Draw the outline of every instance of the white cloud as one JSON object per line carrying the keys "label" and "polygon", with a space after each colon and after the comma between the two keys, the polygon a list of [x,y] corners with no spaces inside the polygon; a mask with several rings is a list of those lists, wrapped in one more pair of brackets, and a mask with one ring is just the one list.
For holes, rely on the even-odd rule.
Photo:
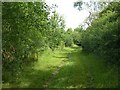
{"label": "white cloud", "polygon": [[46,0],[46,3],[49,5],[55,4],[58,5],[58,8],[56,9],[59,14],[63,16],[64,16],[66,24],[66,28],[69,28],[70,27],[74,29],[75,28],[82,23],[89,14],[88,12],[84,10],[85,11],[79,11],[75,8],[73,7],[74,3],[76,0]]}

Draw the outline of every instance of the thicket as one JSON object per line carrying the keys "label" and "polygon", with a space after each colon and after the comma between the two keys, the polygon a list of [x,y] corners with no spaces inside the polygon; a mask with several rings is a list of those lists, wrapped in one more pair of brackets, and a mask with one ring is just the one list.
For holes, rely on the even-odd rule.
{"label": "thicket", "polygon": [[64,46],[72,46],[73,43],[77,45],[82,46],[83,50],[84,51],[90,53],[95,53],[95,54],[103,56],[108,59],[109,62],[118,63],[120,62],[120,55],[119,57],[120,49],[120,18],[120,2],[115,2],[109,3],[107,7],[100,12],[96,17],[98,17],[91,20],[92,21],[88,28],[84,31],[82,27],[74,29],[74,32],[70,27],[67,31],[63,30],[65,29],[65,22],[63,18],[56,13],[56,11],[53,11],[51,16],[51,13],[52,9],[45,2],[41,1],[42,2],[18,2],[15,3],[11,2],[6,2],[2,3],[2,61],[3,79],[3,83],[6,82],[16,82],[14,81],[18,79],[13,79],[14,77],[16,78],[19,73],[24,67],[32,62],[36,61],[38,58],[38,53],[43,51],[49,48],[53,51],[60,46],[61,50]]}
{"label": "thicket", "polygon": [[107,7],[101,11],[97,17],[97,19],[92,20],[91,24],[87,29],[83,31],[81,35],[82,35],[80,39],[81,39],[81,44],[83,48],[83,51],[90,53],[94,53],[98,55],[102,55],[100,56],[107,58],[108,62],[117,63],[119,63],[120,61],[120,42],[119,44],[120,40],[120,7],[119,9],[120,5],[120,2],[113,2],[109,3]]}
{"label": "thicket", "polygon": [[[42,52],[48,48],[50,48],[53,50],[59,46],[63,40],[63,36],[65,24],[63,23],[65,23],[61,15],[60,17],[55,11],[51,12],[52,10],[52,8],[48,6],[45,2],[41,1],[42,2],[6,2],[2,3],[2,65],[3,75],[2,73],[3,79],[3,83],[6,82],[15,82],[14,77],[16,77],[23,68],[25,66],[37,60],[38,58],[38,53],[41,52]],[[51,14],[52,12],[52,16]]]}
{"label": "thicket", "polygon": [[72,44],[75,44],[79,46],[81,46],[81,38],[83,30],[83,28],[82,27],[78,27],[73,30],[72,28],[68,28],[64,35],[65,35],[64,40],[65,45],[66,47],[70,47],[74,45]]}

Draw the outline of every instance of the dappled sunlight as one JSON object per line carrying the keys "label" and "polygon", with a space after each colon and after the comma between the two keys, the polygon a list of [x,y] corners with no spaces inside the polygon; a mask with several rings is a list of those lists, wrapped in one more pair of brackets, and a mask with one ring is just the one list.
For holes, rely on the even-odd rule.
{"label": "dappled sunlight", "polygon": [[[68,1],[62,0],[55,0],[55,2],[52,2],[54,0],[39,0],[39,2],[31,2],[23,2],[25,3],[17,2],[1,2],[2,11],[1,16],[3,17],[1,23],[2,21],[2,30],[1,34],[3,34],[2,39],[1,56],[2,62],[2,68],[0,68],[2,72],[2,84],[3,88],[46,88],[44,89],[53,88],[114,88],[118,87],[119,77],[118,68],[120,60],[120,56],[118,53],[120,49],[118,45],[119,38],[118,35],[119,32],[118,27],[118,23],[120,16],[119,11],[120,1],[116,2],[93,2],[91,1],[85,2],[82,0],[75,1],[73,0]],[[66,22],[68,16],[72,16],[71,20],[75,20],[72,22]],[[79,23],[80,25],[76,24],[79,20],[84,23]],[[80,18],[84,19],[86,21],[81,21]],[[61,13],[66,14],[61,16]],[[70,10],[70,13],[66,12]],[[71,26],[67,25],[69,24],[71,23]],[[49,6],[49,1],[51,6]],[[62,8],[62,6],[66,8]],[[81,17],[79,16],[84,15]],[[51,4],[55,3],[57,4]]]}
{"label": "dappled sunlight", "polygon": [[[50,74],[51,76],[51,71],[45,71],[35,70],[37,71],[33,70],[34,73],[30,74],[31,73],[26,74],[26,72],[23,77],[22,79],[21,77],[22,82],[21,82],[20,86],[24,87],[32,87],[30,88],[35,87],[37,88],[42,87],[43,83],[44,85],[45,79],[46,81],[49,76]],[[25,86],[24,84],[25,82]],[[30,80],[30,78],[31,78],[31,79]],[[24,85],[21,85],[22,84]],[[26,85],[27,85],[28,86],[26,86]]]}
{"label": "dappled sunlight", "polygon": [[[61,62],[64,62],[64,65],[62,67],[63,70],[63,67],[69,67],[74,65],[72,61],[70,61],[67,55],[69,54],[68,51],[67,49],[67,51],[65,50],[66,51],[62,50],[64,51],[60,53],[56,52],[55,53],[57,54],[51,53],[52,54],[48,54],[47,53],[47,57],[43,56],[46,55],[46,53],[39,57],[39,60],[36,62],[35,62],[33,67],[29,68],[24,72],[22,74],[24,75],[19,77],[19,81],[23,81],[20,83],[19,83],[18,87],[37,87],[35,88],[39,87],[43,87],[43,86],[48,78],[50,77],[53,72],[57,69]],[[65,81],[64,77],[62,80],[64,79]],[[47,52],[49,53],[49,51]],[[32,79],[29,79],[30,78]]]}
{"label": "dappled sunlight", "polygon": [[[46,53],[41,56],[40,56],[38,61],[34,63],[34,66],[28,68],[28,67],[22,72],[18,78],[19,83],[16,84],[10,87],[33,88],[31,87],[38,88],[40,87],[43,88],[47,85],[48,82],[48,88],[87,88],[94,87],[98,88],[109,87],[115,87],[119,85],[115,82],[118,82],[118,73],[114,71],[118,68],[114,68],[106,67],[101,57],[100,59],[99,56],[95,56],[92,54],[88,54],[83,52],[81,48],[81,47],[76,46],[74,47],[68,48],[68,47],[63,50],[62,52],[57,51],[53,52],[55,53],[47,54],[47,57],[45,57]],[[114,72],[114,75],[112,75],[113,73]],[[108,79],[109,81],[109,82],[107,81]]]}
{"label": "dappled sunlight", "polygon": [[68,66],[74,65],[74,62],[68,61],[67,61],[65,65]]}
{"label": "dappled sunlight", "polygon": [[[49,86],[51,88],[61,88],[59,87],[65,88],[63,87],[70,88],[83,88],[98,87],[102,88],[103,87],[111,87],[109,86],[113,87],[117,86],[118,85],[116,79],[117,80],[118,75],[116,72],[115,75],[111,76],[112,73],[110,73],[115,71],[116,70],[110,71],[109,70],[107,67],[103,69],[106,65],[104,65],[103,59],[98,56],[93,56],[95,55],[91,54],[84,53],[80,47],[72,47],[75,49],[72,49],[70,53],[68,55],[68,59],[64,66],[62,68],[56,76]],[[109,79],[113,79],[114,81],[115,82],[111,81]],[[109,80],[109,82],[108,84],[108,81],[106,80]],[[92,81],[93,80],[95,81]],[[115,84],[116,82],[116,85]]]}

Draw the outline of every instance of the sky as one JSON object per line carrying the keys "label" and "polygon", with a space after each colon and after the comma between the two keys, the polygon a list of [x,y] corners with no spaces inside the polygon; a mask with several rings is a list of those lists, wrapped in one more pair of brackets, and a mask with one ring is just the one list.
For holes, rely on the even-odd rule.
{"label": "sky", "polygon": [[86,10],[78,11],[80,10],[76,10],[78,9],[73,7],[75,6],[73,6],[75,1],[77,0],[45,0],[47,4],[51,6],[53,4],[55,4],[59,7],[57,8],[56,9],[57,13],[58,13],[64,17],[66,24],[65,22],[66,26],[66,29],[71,28],[73,29],[79,26],[86,18],[86,16],[87,18],[89,14]]}

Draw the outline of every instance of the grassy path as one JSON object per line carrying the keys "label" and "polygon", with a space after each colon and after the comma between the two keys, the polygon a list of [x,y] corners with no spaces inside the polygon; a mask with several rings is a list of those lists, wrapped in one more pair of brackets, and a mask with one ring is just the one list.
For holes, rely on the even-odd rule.
{"label": "grassy path", "polygon": [[[68,47],[61,51],[62,50],[55,50],[54,54],[53,52],[49,50],[45,52],[41,55],[39,55],[39,59],[38,62],[34,63],[35,64],[24,69],[24,71],[19,75],[18,79],[18,83],[13,85],[8,85],[8,87],[16,87],[33,88],[40,88],[44,87],[49,88],[93,88],[106,88],[108,87],[113,88],[118,86],[118,68],[114,67],[116,66],[106,65],[103,59],[92,54],[87,54],[82,51],[82,49],[76,46],[75,46],[71,48]],[[5,87],[7,87],[7,85],[2,85]]]}
{"label": "grassy path", "polygon": [[50,77],[49,77],[47,81],[46,79],[44,86],[43,84],[44,88],[48,88],[48,87],[51,82],[59,72],[62,67],[63,67],[66,60],[63,59],[59,65],[57,66],[55,71],[53,72],[52,73]]}
{"label": "grassy path", "polygon": [[106,65],[103,59],[92,54],[87,54],[83,52],[82,53],[82,49],[78,47],[73,47],[70,51],[72,52],[68,54],[69,56],[68,60],[62,68],[60,72],[56,76],[56,78],[52,81],[50,86],[51,88],[53,87],[58,88],[56,87],[73,88],[93,88],[91,87],[98,88],[103,88],[112,87],[110,88],[117,87],[118,85],[118,68],[117,68],[114,66]]}
{"label": "grassy path", "polygon": [[62,67],[61,71],[57,74],[55,79],[52,81],[50,86],[48,87],[53,87],[58,88],[56,87],[73,88],[93,88],[91,87],[98,88],[103,88],[112,87],[110,88],[117,87],[118,85],[118,68],[117,68],[114,66],[112,66],[106,65],[103,59],[92,54],[84,54],[86,53],[82,52],[82,49],[78,47],[74,47],[71,49],[71,53],[69,53],[69,57],[67,62],[65,63],[64,67]]}

